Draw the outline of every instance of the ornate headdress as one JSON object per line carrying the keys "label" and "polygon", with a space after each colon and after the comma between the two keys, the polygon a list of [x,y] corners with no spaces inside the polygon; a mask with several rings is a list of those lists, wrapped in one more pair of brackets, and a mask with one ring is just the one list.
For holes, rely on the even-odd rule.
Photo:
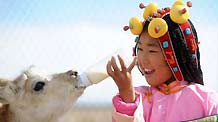
{"label": "ornate headdress", "polygon": [[[138,6],[142,9],[145,9],[144,12],[143,16],[145,20],[144,21],[140,21],[140,19],[136,17],[132,17],[129,22],[129,26],[125,26],[124,29],[125,31],[129,29],[131,30],[132,34],[136,35],[140,35],[142,33],[145,22],[148,21],[150,22],[148,26],[148,33],[151,37],[160,39],[159,40],[159,42],[164,53],[165,58],[176,79],[179,81],[183,81],[184,79],[176,58],[172,42],[168,31],[168,27],[167,23],[163,18],[164,16],[169,15],[171,19],[174,23],[177,23],[183,35],[182,35],[185,41],[187,46],[189,49],[193,60],[197,65],[198,61],[196,54],[197,54],[196,48],[197,50],[197,46],[195,41],[195,37],[192,30],[190,22],[188,21],[189,15],[188,7],[192,7],[192,3],[190,1],[185,4],[182,0],[178,0],[173,4],[172,8],[167,7],[167,8],[158,9],[157,5],[155,3],[151,3],[147,6],[145,7],[142,3]],[[139,39],[139,37],[136,37],[136,43]]]}

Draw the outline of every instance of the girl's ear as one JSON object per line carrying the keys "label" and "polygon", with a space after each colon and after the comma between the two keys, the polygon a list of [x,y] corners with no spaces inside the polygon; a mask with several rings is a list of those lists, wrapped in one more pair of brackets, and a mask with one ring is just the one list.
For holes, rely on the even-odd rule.
{"label": "girl's ear", "polygon": [[12,82],[10,80],[4,79],[0,79],[0,99],[3,98],[4,90],[8,82]]}

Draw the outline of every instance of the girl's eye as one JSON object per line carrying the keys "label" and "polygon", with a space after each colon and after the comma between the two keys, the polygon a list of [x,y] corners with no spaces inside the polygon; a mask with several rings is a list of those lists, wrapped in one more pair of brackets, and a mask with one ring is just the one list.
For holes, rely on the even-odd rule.
{"label": "girl's eye", "polygon": [[154,50],[149,50],[150,53],[154,53],[159,52]]}
{"label": "girl's eye", "polygon": [[143,49],[138,47],[137,50],[139,51],[143,51]]}

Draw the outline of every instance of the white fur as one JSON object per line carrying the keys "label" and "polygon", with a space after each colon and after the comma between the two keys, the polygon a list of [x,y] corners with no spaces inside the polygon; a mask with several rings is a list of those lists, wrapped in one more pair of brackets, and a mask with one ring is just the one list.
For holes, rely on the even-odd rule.
{"label": "white fur", "polygon": [[[41,72],[37,67],[32,67],[23,73],[13,81],[8,81],[4,87],[0,85],[0,97],[8,102],[10,107],[9,109],[12,114],[11,118],[13,122],[57,122],[60,117],[70,109],[79,96],[81,96],[85,88],[84,86],[80,84],[78,76],[74,74],[76,72],[71,70],[67,72],[49,75],[44,72]],[[34,90],[35,84],[40,81],[45,83],[43,90],[38,91],[38,92]]]}

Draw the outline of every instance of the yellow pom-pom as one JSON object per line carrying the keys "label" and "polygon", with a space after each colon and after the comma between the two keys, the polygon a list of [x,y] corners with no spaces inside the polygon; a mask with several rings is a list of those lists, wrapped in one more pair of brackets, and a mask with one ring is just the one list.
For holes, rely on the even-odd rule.
{"label": "yellow pom-pom", "polygon": [[143,29],[143,25],[139,18],[135,17],[132,17],[129,22],[129,27],[131,31],[134,35],[140,35]]}
{"label": "yellow pom-pom", "polygon": [[185,3],[181,0],[177,0],[173,5],[173,6],[170,12],[170,17],[175,23],[182,24],[186,22],[188,20],[189,16],[189,12],[187,7]]}
{"label": "yellow pom-pom", "polygon": [[176,0],[173,5],[173,7],[177,5],[185,5],[185,3],[181,0]]}
{"label": "yellow pom-pom", "polygon": [[188,19],[189,17],[189,13],[188,9],[186,5],[175,5],[177,6],[173,6],[170,12],[170,18],[176,23],[181,24],[185,23]]}
{"label": "yellow pom-pom", "polygon": [[154,18],[150,23],[148,27],[148,32],[150,36],[154,38],[158,38],[164,35],[168,30],[168,26],[166,22],[166,21],[161,18]]}
{"label": "yellow pom-pom", "polygon": [[144,14],[143,15],[144,19],[147,19],[148,16],[152,16],[154,12],[157,12],[158,8],[157,4],[153,3],[151,3],[147,6],[146,7],[144,11]]}

